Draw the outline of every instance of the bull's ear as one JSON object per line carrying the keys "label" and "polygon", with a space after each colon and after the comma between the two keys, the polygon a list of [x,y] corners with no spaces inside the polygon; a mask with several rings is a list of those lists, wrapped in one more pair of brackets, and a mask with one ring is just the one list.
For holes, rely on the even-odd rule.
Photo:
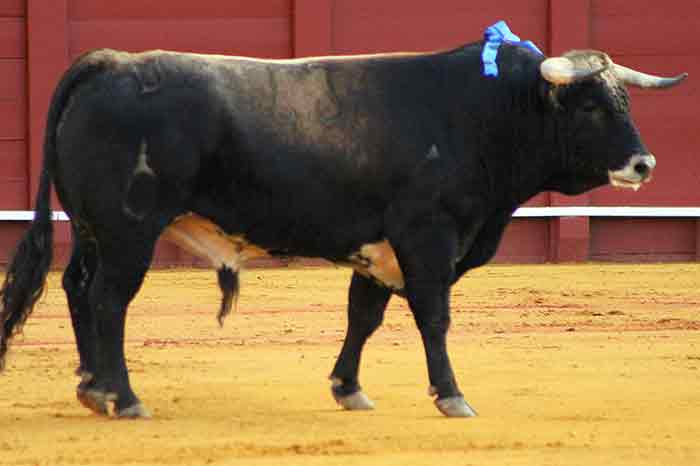
{"label": "bull's ear", "polygon": [[538,82],[538,92],[540,100],[545,108],[552,110],[562,110],[564,107],[562,103],[562,95],[563,87],[555,85],[544,79],[540,79]]}

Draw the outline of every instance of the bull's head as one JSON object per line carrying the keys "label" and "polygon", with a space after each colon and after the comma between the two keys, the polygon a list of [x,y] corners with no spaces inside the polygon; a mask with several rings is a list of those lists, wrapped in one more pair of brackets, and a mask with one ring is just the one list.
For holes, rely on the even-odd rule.
{"label": "bull's head", "polygon": [[564,170],[550,188],[572,194],[609,183],[616,186],[638,189],[642,183],[650,180],[656,160],[643,143],[629,113],[629,97],[625,85],[646,88],[662,89],[674,86],[686,78],[687,72],[672,78],[666,78],[648,75],[614,63],[607,54],[595,51],[572,51],[561,57],[548,58],[540,64],[540,73],[547,83],[547,98],[563,127],[565,135],[562,142],[565,155]]}

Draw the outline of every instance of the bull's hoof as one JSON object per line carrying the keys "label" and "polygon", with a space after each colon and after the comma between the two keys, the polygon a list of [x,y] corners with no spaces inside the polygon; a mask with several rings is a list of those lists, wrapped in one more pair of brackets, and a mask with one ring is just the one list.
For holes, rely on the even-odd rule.
{"label": "bull's hoof", "polygon": [[108,398],[106,393],[104,392],[93,390],[85,390],[78,388],[76,395],[78,400],[82,405],[99,415],[106,416],[109,414],[108,407]]}
{"label": "bull's hoof", "polygon": [[150,412],[146,409],[144,405],[140,403],[137,403],[128,407],[117,411],[116,416],[123,419],[149,419],[152,417]]}
{"label": "bull's hoof", "polygon": [[93,380],[94,376],[91,372],[84,370],[80,367],[78,367],[75,371],[75,375],[80,377],[81,379],[79,387],[85,387]]}
{"label": "bull's hoof", "polygon": [[363,410],[373,410],[375,406],[373,401],[368,398],[361,390],[346,396],[339,396],[334,393],[334,397],[337,403],[346,410],[356,411]]}
{"label": "bull's hoof", "polygon": [[336,402],[342,407],[347,410],[374,410],[374,403],[362,391],[359,385],[355,384],[351,386],[345,386],[342,380],[336,377],[331,377],[332,385],[331,391]]}
{"label": "bull's hoof", "polygon": [[435,400],[435,404],[441,413],[448,417],[473,417],[477,416],[476,411],[471,408],[466,402],[462,396],[455,396]]}

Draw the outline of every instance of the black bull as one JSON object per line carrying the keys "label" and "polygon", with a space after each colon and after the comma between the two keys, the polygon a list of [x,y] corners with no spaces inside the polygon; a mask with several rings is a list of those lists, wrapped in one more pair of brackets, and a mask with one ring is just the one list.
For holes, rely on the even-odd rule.
{"label": "black bull", "polygon": [[659,78],[622,67],[598,51],[580,51],[547,60],[527,50],[504,44],[498,54],[499,78],[482,76],[481,42],[449,51],[280,61],[153,51],[139,54],[100,50],[81,56],[66,73],[57,88],[49,110],[35,220],[20,243],[2,288],[0,362],[4,362],[8,342],[21,328],[42,291],[52,255],[50,196],[52,183],[72,224],[73,253],[63,279],[80,357],[78,398],[84,405],[104,415],[112,401],[117,416],[136,417],[149,415],[130,387],[123,347],[126,310],[150,266],[156,240],[163,234],[186,249],[210,260],[218,272],[223,296],[219,319],[229,311],[238,291],[238,271],[244,259],[264,254],[320,257],[352,267],[346,339],[331,376],[333,396],[346,409],[370,409],[373,404],[360,389],[358,371],[363,344],[382,321],[385,306],[393,293],[407,298],[425,346],[431,392],[439,409],[447,416],[474,416],[458,388],[446,350],[450,286],[470,269],[486,263],[495,253],[504,229],[518,205],[546,189],[574,195],[608,183],[635,188],[648,179],[655,164],[629,116],[629,99],[624,84],[646,87],[669,87],[686,77]]}

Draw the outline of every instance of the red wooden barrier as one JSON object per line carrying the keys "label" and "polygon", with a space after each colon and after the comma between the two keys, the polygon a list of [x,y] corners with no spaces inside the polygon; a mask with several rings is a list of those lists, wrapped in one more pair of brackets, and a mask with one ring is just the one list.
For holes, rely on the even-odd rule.
{"label": "red wooden barrier", "polygon": [[[408,2],[401,0],[259,0],[252,2],[169,0],[167,8],[140,0],[97,2],[90,0],[3,0],[0,4],[0,151],[0,209],[30,209],[37,189],[46,109],[58,78],[73,58],[91,47],[109,47],[136,50],[160,48],[270,57],[284,57],[403,50],[425,50],[451,47],[479,38],[485,26],[504,18],[521,37],[532,40],[553,56],[573,48],[597,48],[610,53],[613,59],[627,65],[662,74],[672,74],[684,70],[700,76],[700,43],[692,37],[700,27],[700,5],[694,0],[676,0],[672,7],[654,0],[508,0],[489,3],[458,0],[437,0],[433,2]],[[590,258],[659,258],[692,260],[700,257],[700,223],[688,220],[629,220],[576,217],[553,219],[518,219],[509,229],[497,259],[523,262],[586,260]],[[648,146],[655,152],[659,161],[654,182],[635,193],[606,188],[573,198],[555,194],[539,195],[528,204],[532,206],[630,205],[653,206],[700,206],[700,169],[695,152],[700,143],[700,132],[696,130],[700,100],[696,78],[681,86],[663,93],[633,90],[633,113]],[[157,258],[161,264],[194,264],[192,259],[168,246],[160,246]],[[0,222],[0,246],[14,240],[24,224]],[[65,256],[68,239],[67,227],[63,223],[57,234],[58,257]],[[0,248],[0,262],[6,262],[9,248]],[[619,240],[629,234],[631,241]]]}
{"label": "red wooden barrier", "polygon": [[332,43],[332,7],[334,2],[331,0],[298,0],[294,2],[293,18],[294,24],[293,31],[294,57],[319,56],[328,55],[333,52]]}
{"label": "red wooden barrier", "polygon": [[0,131],[0,194],[0,209],[8,209],[25,208],[27,204],[26,129],[26,45],[25,32],[24,28],[26,12],[23,0],[8,0],[0,4],[0,114],[1,118]]}

